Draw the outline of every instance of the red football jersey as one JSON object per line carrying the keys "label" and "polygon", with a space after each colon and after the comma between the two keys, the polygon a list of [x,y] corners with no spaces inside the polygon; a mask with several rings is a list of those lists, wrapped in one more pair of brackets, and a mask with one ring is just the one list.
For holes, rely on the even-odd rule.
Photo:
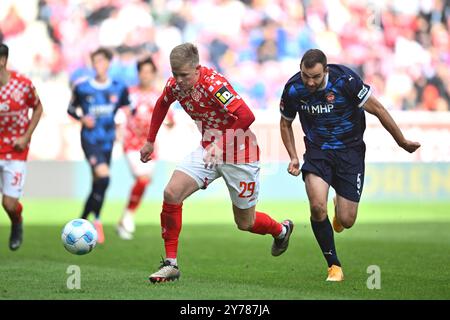
{"label": "red football jersey", "polygon": [[[212,69],[201,66],[199,79],[192,89],[187,93],[181,90],[174,77],[169,78],[163,93],[158,101],[167,109],[176,99],[186,112],[196,123],[202,135],[202,146],[206,148],[214,139],[213,137],[218,137],[217,132],[221,132],[224,136],[228,128],[229,130],[237,118],[232,114],[240,105],[246,104],[223,75]],[[224,151],[223,156],[223,161],[227,162],[242,163],[247,163],[254,162],[259,160],[259,150],[255,136],[249,128],[245,133],[241,132],[234,137],[235,143],[227,146]]]}
{"label": "red football jersey", "polygon": [[28,78],[15,72],[11,71],[9,82],[0,88],[0,159],[13,160],[26,160],[29,150],[29,146],[21,152],[17,151],[13,148],[13,144],[17,138],[23,136],[28,128],[30,120],[28,113],[30,108],[34,109],[41,103],[32,82]]}
{"label": "red football jersey", "polygon": [[[150,124],[150,122],[154,107],[159,95],[155,90],[145,91],[136,86],[129,88],[130,105],[136,110],[133,114],[128,114],[126,121],[123,146],[125,152],[132,151],[139,151],[146,142]],[[170,121],[173,121],[173,115],[170,111],[167,116]],[[153,152],[152,159],[156,159],[156,152]]]}

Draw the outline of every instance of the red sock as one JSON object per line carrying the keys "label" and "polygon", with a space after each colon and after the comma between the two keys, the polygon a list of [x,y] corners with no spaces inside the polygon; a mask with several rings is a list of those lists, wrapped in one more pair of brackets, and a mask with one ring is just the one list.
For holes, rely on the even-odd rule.
{"label": "red sock", "polygon": [[17,204],[16,211],[12,214],[8,213],[9,216],[12,223],[14,224],[21,223],[22,221],[22,215],[21,215],[23,208],[22,204],[19,201]]}
{"label": "red sock", "polygon": [[150,181],[149,179],[137,179],[133,187],[131,192],[127,209],[134,212],[139,205],[141,201],[143,195],[146,189],[146,188]]}
{"label": "red sock", "polygon": [[162,237],[164,240],[165,249],[166,253],[166,258],[177,258],[178,240],[182,225],[182,204],[169,204],[163,201],[162,211],[160,217],[161,217]]}
{"label": "red sock", "polygon": [[254,225],[253,226],[251,232],[263,235],[267,234],[271,234],[273,237],[277,237],[281,232],[283,227],[282,224],[274,220],[268,215],[264,213],[260,212],[257,211],[255,217]]}

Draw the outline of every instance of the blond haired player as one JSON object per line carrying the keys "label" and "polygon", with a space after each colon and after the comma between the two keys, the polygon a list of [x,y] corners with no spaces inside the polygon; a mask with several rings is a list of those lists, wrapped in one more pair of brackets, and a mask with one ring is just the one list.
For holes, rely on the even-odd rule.
{"label": "blond haired player", "polygon": [[181,230],[183,201],[196,191],[206,188],[216,179],[222,176],[229,190],[235,222],[240,230],[263,235],[269,234],[274,237],[271,255],[278,256],[287,249],[290,236],[294,225],[289,219],[280,223],[274,220],[270,216],[255,209],[259,191],[259,151],[256,138],[249,128],[255,118],[252,112],[244,101],[236,92],[226,78],[214,70],[199,64],[199,55],[197,47],[190,43],[184,43],[174,48],[169,56],[173,76],[169,78],[162,94],[156,103],[146,144],[141,148],[141,160],[145,162],[150,161],[157,133],[172,103],[177,100],[186,112],[196,123],[202,135],[201,145],[177,167],[165,189],[161,215],[162,236],[164,240],[166,255],[158,271],[149,276],[149,280],[154,283],[179,279],[180,273],[177,262],[178,239]]}

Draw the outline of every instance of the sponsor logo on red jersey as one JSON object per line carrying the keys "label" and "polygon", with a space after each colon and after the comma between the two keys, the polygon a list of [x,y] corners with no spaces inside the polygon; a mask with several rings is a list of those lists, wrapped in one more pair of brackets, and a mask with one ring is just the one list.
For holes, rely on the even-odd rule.
{"label": "sponsor logo on red jersey", "polygon": [[227,105],[233,100],[234,96],[225,86],[222,86],[215,94],[216,98],[225,106]]}

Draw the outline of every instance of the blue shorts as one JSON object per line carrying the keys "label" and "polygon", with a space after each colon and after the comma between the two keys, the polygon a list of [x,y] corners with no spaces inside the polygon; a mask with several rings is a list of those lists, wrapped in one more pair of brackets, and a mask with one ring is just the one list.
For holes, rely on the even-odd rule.
{"label": "blue shorts", "polygon": [[344,149],[324,150],[314,147],[308,146],[303,157],[304,163],[301,168],[304,181],[306,173],[312,173],[320,177],[335,189],[337,194],[347,199],[355,202],[359,202],[363,188],[364,181],[365,161],[365,144]]}
{"label": "blue shorts", "polygon": [[109,166],[111,161],[112,149],[108,150],[104,150],[100,144],[92,144],[88,142],[82,140],[81,145],[86,158],[88,161],[91,167],[95,167],[100,164],[105,163]]}

